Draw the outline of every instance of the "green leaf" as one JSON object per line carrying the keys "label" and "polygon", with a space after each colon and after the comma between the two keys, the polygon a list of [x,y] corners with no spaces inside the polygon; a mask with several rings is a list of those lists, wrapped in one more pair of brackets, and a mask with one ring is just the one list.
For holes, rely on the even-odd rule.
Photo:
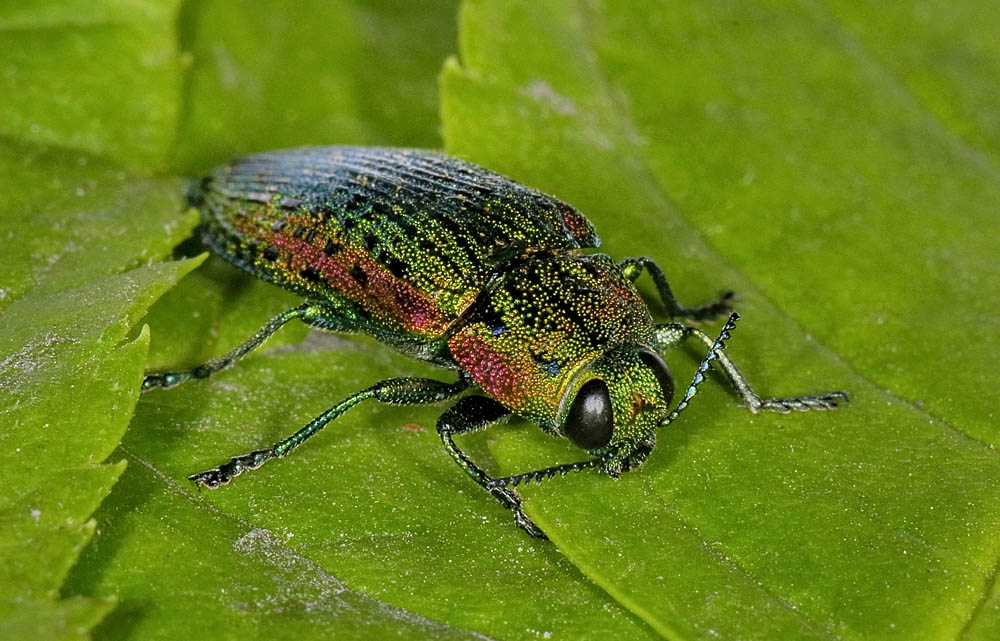
{"label": "green leaf", "polygon": [[0,308],[28,293],[49,294],[83,285],[101,276],[113,274],[168,255],[175,245],[190,234],[196,220],[194,213],[183,216],[183,182],[175,178],[142,178],[115,165],[79,152],[30,144],[16,143],[0,147],[0,174],[5,198],[0,207],[0,237],[5,245],[0,261]]}
{"label": "green leaf", "polygon": [[85,630],[109,611],[114,599],[56,599],[60,584],[82,548],[94,533],[95,523],[89,517],[122,472],[123,464],[101,465],[126,431],[141,381],[148,331],[126,341],[128,330],[157,296],[198,263],[186,261],[151,266],[96,280],[88,285],[46,296],[34,296],[15,302],[4,313],[4,333],[0,338],[0,402],[5,430],[1,435],[0,527],[0,631],[5,638],[84,638]]}
{"label": "green leaf", "polygon": [[[122,606],[102,629],[127,635],[144,601],[191,606],[191,600],[166,597],[151,573],[146,584],[124,581],[89,592],[71,577],[61,595],[116,595],[58,597],[63,579],[87,540],[117,523],[88,518],[122,472],[122,465],[99,465],[118,443],[134,407],[149,336],[145,331],[122,341],[129,327],[168,283],[165,271],[180,267],[154,266],[111,276],[162,257],[189,233],[196,218],[183,212],[184,179],[172,177],[141,178],[162,169],[167,160],[201,169],[244,148],[213,148],[206,123],[187,118],[181,135],[175,128],[182,95],[194,110],[200,94],[191,82],[182,93],[175,21],[178,3],[20,3],[0,11],[0,30],[17,45],[0,54],[7,92],[0,132],[7,140],[0,153],[5,198],[0,219],[4,250],[0,263],[0,304],[6,306],[0,354],[0,392],[5,403],[2,438],[9,460],[0,465],[0,486],[8,500],[1,506],[0,638],[81,639],[118,601]],[[191,549],[189,560],[239,551],[246,589],[225,586],[250,609],[310,609],[310,631],[289,627],[286,634],[326,636],[330,620],[353,635],[464,638],[471,636],[349,591],[319,567],[282,552],[266,534],[255,530],[208,549],[196,526],[190,548],[180,536],[138,539],[137,546],[153,544],[157,562],[169,559],[180,549]],[[401,145],[437,140],[434,77],[454,38],[453,8],[443,4],[415,19],[421,29],[400,30],[392,7],[365,8],[358,3],[346,24],[341,15],[326,16],[355,32],[368,25],[353,54],[356,61],[375,46],[388,57],[379,62],[402,76],[387,83],[386,100],[400,102],[403,121],[379,133]],[[267,288],[214,262],[150,316],[151,322],[187,326],[190,348],[199,329],[223,342],[258,321],[253,315],[282,304],[281,292],[256,293]],[[272,136],[266,145],[288,145],[318,138],[316,131],[300,122],[282,130],[267,109],[306,105],[308,115],[324,113],[330,122],[388,122],[393,108],[357,95],[355,111],[340,117],[330,107],[332,93],[310,89],[309,72],[330,65],[331,31],[309,20],[315,16],[285,12],[292,24],[315,26],[314,64],[293,81],[303,91],[263,103],[252,127],[286,134]],[[106,509],[110,512],[145,501],[150,474],[140,466],[128,472]],[[122,553],[99,570],[111,575],[139,570],[123,539],[110,547]],[[155,629],[167,629],[193,620],[183,607],[148,613]],[[184,361],[184,345],[170,346],[155,340],[159,362]],[[230,629],[250,634],[265,627],[266,615],[252,628],[244,612]],[[372,83],[350,70],[341,74],[363,94]],[[222,106],[239,122],[247,108],[238,99]],[[445,36],[405,54],[429,29]],[[232,38],[240,20],[231,20],[214,34]],[[206,322],[199,326],[188,321],[204,302]],[[287,76],[287,70],[267,79],[260,68],[248,70],[259,82]],[[200,3],[186,3],[182,22],[198,14]],[[259,12],[242,11],[242,21],[259,21]],[[303,38],[303,30],[287,29],[288,40]],[[193,146],[170,152],[171,141]],[[151,531],[159,515],[140,525]],[[182,43],[195,42],[186,30]],[[89,560],[98,552],[84,547]]]}
{"label": "green leaf", "polygon": [[[365,341],[307,339],[288,327],[266,349],[213,380],[144,395],[126,440],[109,458],[132,463],[95,515],[98,532],[74,569],[68,569],[95,527],[89,517],[122,469],[98,464],[115,447],[134,403],[147,336],[127,329],[171,279],[156,276],[143,287],[115,287],[169,267],[132,268],[163,257],[194,221],[181,213],[184,181],[157,171],[194,174],[248,150],[325,143],[438,145],[434,75],[455,41],[450,3],[308,2],[275,9],[246,1],[171,2],[14,3],[0,12],[0,30],[13,45],[0,53],[7,100],[1,107],[0,314],[0,396],[27,429],[2,429],[0,532],[0,638],[83,638],[118,598],[119,606],[95,632],[99,638],[283,637],[544,638],[816,638],[994,639],[997,635],[998,473],[988,400],[996,386],[995,256],[997,139],[995,17],[984,3],[865,6],[842,2],[776,9],[760,4],[469,4],[463,13],[461,64],[446,68],[443,106],[448,148],[566,198],[595,218],[610,254],[651,254],[665,266],[682,301],[694,302],[731,287],[743,296],[731,352],[762,392],[791,393],[845,387],[855,404],[830,415],[747,416],[721,385],[707,384],[641,470],[615,480],[583,474],[525,490],[528,508],[559,546],[524,539],[504,512],[452,465],[432,429],[441,408],[358,407],[300,450],[214,493],[193,494],[184,476],[280,438],[335,401],[385,376],[440,375]],[[232,346],[296,299],[212,259],[160,299],[149,314],[151,367],[191,365]],[[478,461],[495,452],[508,470],[580,457],[528,425],[464,440]],[[680,382],[688,380],[701,353],[680,351],[670,359]],[[39,466],[19,465],[17,447],[31,452]]]}
{"label": "green leaf", "polygon": [[9,639],[49,639],[84,640],[89,638],[89,629],[96,625],[114,606],[114,599],[101,600],[76,597],[62,600],[58,602],[18,600],[15,611],[4,606],[3,620],[0,624],[0,634]]}
{"label": "green leaf", "polygon": [[[255,527],[211,507],[128,449],[122,449],[132,464],[121,481],[134,493],[128,501],[112,503],[96,517],[110,523],[77,573],[89,580],[94,571],[128,597],[100,628],[103,634],[112,638],[201,638],[210,631],[222,638],[412,638],[469,639],[482,637],[419,617],[349,589],[316,562],[291,547],[286,535]],[[97,569],[122,546],[138,554],[131,564],[111,564],[108,572]]]}
{"label": "green leaf", "polygon": [[55,145],[106,157],[125,165],[149,170],[161,168],[174,137],[178,114],[177,95],[181,87],[182,60],[176,48],[173,26],[179,0],[97,0],[85,3],[72,0],[18,0],[0,8],[0,31],[5,45],[0,52],[0,89],[5,97],[0,106],[0,136],[9,139]]}
{"label": "green leaf", "polygon": [[[0,440],[4,444],[0,472],[0,548],[0,637],[15,639],[81,639],[115,605],[114,597],[81,596],[58,599],[62,581],[96,527],[91,515],[121,473],[122,465],[100,465],[121,439],[132,413],[147,350],[148,332],[125,338],[152,302],[198,261],[134,268],[163,257],[191,231],[195,218],[180,215],[181,181],[173,178],[141,178],[162,164],[175,124],[179,69],[171,29],[170,3],[142,4],[113,2],[82,3],[20,3],[0,9],[0,29],[6,45],[0,55],[6,101],[0,107],[0,189],[5,194],[0,209],[0,307],[4,307],[0,340]],[[108,100],[109,81],[114,84],[116,100]]]}
{"label": "green leaf", "polygon": [[444,57],[453,51],[455,39],[454,3],[425,1],[398,3],[375,0],[308,0],[275,11],[250,0],[212,0],[186,4],[181,23],[181,41],[194,60],[186,85],[187,99],[175,162],[181,170],[202,172],[243,153],[302,145],[337,144],[388,144],[408,146],[439,146],[436,85],[432,81]]}
{"label": "green leaf", "polygon": [[1000,74],[1000,49],[995,36],[1000,26],[1000,17],[988,2],[951,2],[863,4],[837,0],[828,3],[831,22],[839,23],[842,40],[888,79],[894,79],[892,85],[901,90],[905,100],[907,93],[930,118],[928,124],[946,129],[949,133],[965,142],[970,150],[978,150],[992,157],[993,165],[1000,159],[1000,119],[996,107],[1000,99],[1000,86],[995,80]]}
{"label": "green leaf", "polygon": [[[616,480],[584,474],[523,489],[528,511],[582,571],[668,638],[988,639],[998,627],[996,574],[1000,555],[1000,461],[990,399],[1000,376],[992,361],[1000,346],[993,308],[1000,299],[1000,285],[991,276],[998,248],[1000,183],[995,163],[936,109],[921,104],[927,86],[960,86],[962,95],[976,97],[978,70],[914,73],[930,80],[922,92],[870,54],[842,17],[815,5],[772,7],[762,3],[465,3],[460,28],[462,58],[444,69],[442,110],[448,149],[557,194],[591,216],[613,256],[650,255],[663,265],[682,302],[697,303],[724,289],[738,290],[743,320],[730,342],[730,352],[759,391],[777,396],[842,388],[852,393],[851,406],[828,414],[750,416],[723,386],[706,383],[688,411],[664,433],[645,468]],[[518,471],[581,457],[523,428],[492,443],[505,470]],[[930,59],[943,46],[976,48],[954,36],[980,33],[968,13],[921,21],[924,41],[888,37],[878,47],[888,57],[903,45]],[[985,131],[998,117],[971,99],[954,110]],[[702,353],[681,351],[669,360],[685,385]],[[855,24],[864,21],[859,10],[835,3]],[[980,48],[990,70],[999,58]],[[876,20],[861,32],[878,33]],[[948,11],[922,4],[919,11]]]}

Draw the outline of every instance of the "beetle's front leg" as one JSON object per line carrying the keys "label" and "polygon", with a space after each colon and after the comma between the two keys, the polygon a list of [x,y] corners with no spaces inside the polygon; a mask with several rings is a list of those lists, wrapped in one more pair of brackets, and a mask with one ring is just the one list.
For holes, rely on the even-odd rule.
{"label": "beetle's front leg", "polygon": [[[724,350],[720,349],[717,354],[717,362],[736,389],[749,410],[753,413],[764,411],[787,413],[792,411],[827,410],[836,408],[838,404],[849,400],[846,392],[839,391],[791,397],[771,398],[762,398],[753,388],[739,369]],[[656,326],[656,349],[660,352],[675,347],[687,339],[693,337],[709,347],[713,346],[714,340],[700,329],[678,323],[666,323]]]}
{"label": "beetle's front leg", "polygon": [[506,508],[513,511],[516,524],[530,536],[535,538],[548,539],[546,535],[527,515],[521,507],[521,499],[515,491],[503,484],[499,484],[467,456],[455,443],[453,436],[478,431],[509,416],[511,412],[497,401],[483,396],[469,396],[462,399],[442,414],[437,423],[437,429],[447,451],[464,471],[478,484],[486,490]]}

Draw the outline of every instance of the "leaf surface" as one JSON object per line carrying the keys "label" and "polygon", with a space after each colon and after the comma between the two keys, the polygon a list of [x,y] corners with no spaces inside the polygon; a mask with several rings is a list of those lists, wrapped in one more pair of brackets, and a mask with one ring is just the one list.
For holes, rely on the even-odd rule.
{"label": "leaf surface", "polygon": [[[0,394],[4,396],[1,544],[0,638],[80,638],[117,603],[96,638],[477,638],[654,638],[995,639],[1000,625],[997,573],[1000,482],[990,399],[997,386],[996,278],[997,141],[995,13],[984,3],[920,2],[877,7],[850,3],[466,3],[461,17],[461,62],[446,65],[441,96],[447,148],[570,201],[592,217],[613,256],[650,254],[664,266],[682,302],[694,303],[735,288],[743,318],[730,343],[733,356],[762,393],[789,394],[844,387],[853,405],[828,415],[749,416],[714,377],[660,442],[644,469],[617,480],[585,474],[524,489],[528,508],[556,544],[526,540],[502,510],[452,464],[432,428],[444,405],[424,408],[357,407],[296,452],[215,492],[194,493],[185,476],[283,437],[334,402],[386,376],[450,376],[390,353],[370,340],[318,338],[289,326],[261,351],[215,379],[143,395],[124,441],[145,359],[154,368],[192,365],[230,348],[298,299],[211,258],[153,304],[143,333],[135,321],[191,264],[151,265],[189,234],[195,218],[182,212],[185,181],[240,153],[303,144],[439,145],[436,74],[457,32],[451,3],[307,2],[277,10],[247,1],[171,2],[19,2],[0,11],[0,31],[12,44],[0,56],[8,101],[0,108],[0,184],[6,185],[0,212]],[[517,423],[462,440],[471,455],[497,473],[578,459],[582,454]],[[702,352],[692,348],[667,355],[680,385],[688,382]],[[202,249],[188,240],[176,255],[197,257]]]}
{"label": "leaf surface", "polygon": [[[996,389],[996,319],[989,311],[1000,297],[990,271],[998,254],[995,213],[1000,194],[994,164],[910,95],[908,85],[851,38],[842,18],[814,3],[777,7],[767,3],[467,3],[460,28],[462,58],[445,67],[442,104],[447,148],[564,198],[591,216],[613,256],[651,255],[664,267],[682,303],[699,303],[723,289],[736,289],[743,320],[730,342],[730,352],[759,391],[773,396],[845,388],[853,397],[849,407],[827,414],[752,416],[740,409],[721,380],[706,384],[682,418],[659,436],[658,447],[642,470],[615,480],[585,474],[523,489],[529,511],[577,566],[668,638],[984,639],[995,628],[999,469],[988,389]],[[582,457],[528,430],[497,439],[492,449],[512,472]],[[670,358],[679,381],[686,385],[701,353],[680,351]],[[935,84],[961,83],[972,94],[970,78],[930,73]],[[987,122],[995,116],[968,106],[965,116]],[[930,56],[941,41],[927,36],[922,55]]]}
{"label": "leaf surface", "polygon": [[177,96],[181,88],[183,61],[174,38],[174,23],[180,0],[96,0],[88,3],[75,0],[25,0],[6,4],[0,11],[0,36],[5,44],[0,53],[0,83],[5,99],[0,105],[0,135],[6,139],[58,146],[106,158],[124,166],[142,170],[163,169],[179,121]]}
{"label": "leaf surface", "polygon": [[169,255],[173,247],[190,234],[197,218],[191,214],[179,215],[183,210],[183,180],[166,177],[150,178],[139,176],[116,165],[81,152],[27,143],[17,143],[0,147],[0,172],[6,197],[0,207],[0,238],[4,243],[4,252],[0,259],[0,309],[29,293],[44,295],[83,285],[99,277],[120,272]]}
{"label": "leaf surface", "polygon": [[101,465],[122,438],[131,417],[142,376],[148,331],[127,339],[130,329],[156,297],[197,264],[196,260],[144,267],[122,274],[104,277],[80,288],[19,300],[4,311],[4,333],[0,339],[0,415],[3,423],[0,519],[0,559],[0,630],[6,638],[85,638],[86,629],[98,621],[113,605],[114,599],[93,597],[58,600],[59,587],[84,545],[94,535],[95,521],[89,518],[124,469],[122,464]]}

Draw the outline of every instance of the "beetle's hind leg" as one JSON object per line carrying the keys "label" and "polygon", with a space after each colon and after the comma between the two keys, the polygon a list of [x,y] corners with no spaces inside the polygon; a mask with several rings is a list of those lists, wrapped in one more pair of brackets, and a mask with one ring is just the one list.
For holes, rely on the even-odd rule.
{"label": "beetle's hind leg", "polygon": [[190,476],[189,480],[194,481],[197,485],[212,488],[225,484],[246,470],[257,469],[270,459],[283,457],[318,432],[329,423],[364,400],[373,399],[383,403],[395,405],[412,405],[438,402],[454,396],[468,388],[469,384],[464,378],[454,383],[447,383],[431,379],[417,378],[398,378],[383,380],[367,389],[352,395],[322,413],[297,432],[266,450],[259,450],[233,458],[228,462],[216,468]]}
{"label": "beetle's hind leg", "polygon": [[506,508],[513,511],[516,524],[532,537],[546,539],[546,535],[527,515],[521,507],[521,499],[515,490],[498,483],[467,456],[455,443],[453,436],[479,431],[509,416],[511,412],[497,401],[483,396],[469,396],[463,398],[441,415],[437,424],[437,430],[448,452],[456,462],[473,480],[487,491]]}
{"label": "beetle's hind leg", "polygon": [[630,257],[621,261],[619,265],[626,277],[633,282],[641,275],[644,270],[649,273],[654,282],[668,315],[673,318],[681,318],[693,321],[710,320],[732,311],[731,301],[735,298],[734,292],[729,291],[725,292],[716,300],[697,307],[687,307],[680,304],[674,295],[664,272],[650,257]]}
{"label": "beetle's hind leg", "polygon": [[[787,413],[792,411],[827,410],[837,408],[839,403],[848,401],[847,392],[837,391],[793,397],[777,398],[762,398],[751,386],[743,374],[724,350],[720,350],[717,355],[717,362],[736,389],[749,410],[754,413],[765,411]],[[678,323],[667,323],[656,326],[656,349],[661,352],[678,345],[691,337],[710,347],[714,344],[714,340],[700,329]]]}
{"label": "beetle's hind leg", "polygon": [[299,306],[281,313],[271,319],[248,339],[225,354],[191,369],[171,371],[146,375],[142,384],[142,391],[157,388],[170,388],[190,380],[206,378],[238,361],[258,347],[290,321],[297,318],[309,324],[329,329],[348,329],[334,311],[324,305],[307,302]]}

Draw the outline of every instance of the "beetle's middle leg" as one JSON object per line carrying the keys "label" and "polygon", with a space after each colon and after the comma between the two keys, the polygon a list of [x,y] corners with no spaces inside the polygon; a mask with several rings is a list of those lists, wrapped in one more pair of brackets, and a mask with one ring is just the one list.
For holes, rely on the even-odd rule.
{"label": "beetle's middle leg", "polygon": [[[724,350],[718,350],[717,361],[751,412],[769,411],[783,413],[794,411],[821,410],[835,409],[840,401],[848,401],[846,392],[839,391],[784,398],[762,398],[751,386],[743,374]],[[700,329],[678,323],[665,323],[656,326],[655,347],[661,352],[677,346],[689,338],[693,337],[709,347],[713,346],[714,340]]]}
{"label": "beetle's middle leg", "polygon": [[734,298],[735,294],[730,291],[725,292],[716,300],[700,306],[694,307],[682,306],[677,300],[673,293],[666,276],[662,269],[650,257],[630,257],[622,260],[619,265],[626,277],[633,282],[638,279],[644,270],[649,273],[654,282],[668,315],[673,318],[682,318],[694,321],[710,320],[731,311],[730,301]]}
{"label": "beetle's middle leg", "polygon": [[268,449],[259,450],[235,457],[221,466],[190,476],[189,480],[194,481],[197,485],[212,488],[225,484],[246,470],[257,469],[270,459],[283,457],[314,435],[332,421],[362,401],[370,399],[393,405],[410,405],[434,403],[453,397],[469,387],[469,382],[463,377],[453,384],[430,379],[408,377],[383,380],[367,389],[352,395],[322,413],[300,430]]}
{"label": "beetle's middle leg", "polygon": [[283,312],[274,317],[263,326],[248,339],[228,352],[194,368],[145,375],[142,385],[142,391],[158,388],[170,388],[187,381],[206,378],[238,361],[257,348],[286,324],[294,319],[299,319],[308,324],[330,330],[341,329],[350,329],[349,319],[338,314],[333,308],[320,303],[306,302],[299,306]]}

